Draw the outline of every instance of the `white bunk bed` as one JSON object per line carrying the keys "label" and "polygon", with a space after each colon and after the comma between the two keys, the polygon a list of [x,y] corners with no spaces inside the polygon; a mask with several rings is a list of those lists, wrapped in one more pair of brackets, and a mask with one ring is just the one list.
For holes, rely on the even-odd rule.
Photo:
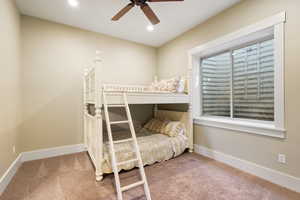
{"label": "white bunk bed", "polygon": [[[193,152],[193,132],[192,109],[191,87],[189,87],[187,93],[175,93],[149,90],[149,87],[144,85],[130,85],[108,84],[101,83],[101,71],[102,63],[101,58],[97,55],[92,64],[89,68],[85,69],[83,85],[84,91],[83,97],[84,113],[84,141],[89,155],[95,168],[96,180],[101,182],[104,173],[108,173],[111,171],[106,167],[111,163],[107,163],[107,151],[105,148],[105,144],[103,132],[103,119],[102,110],[103,106],[102,95],[104,90],[107,95],[107,101],[111,104],[122,104],[123,100],[122,97],[122,93],[126,91],[129,104],[154,104],[154,116],[157,118],[167,118],[173,121],[180,121],[185,125],[186,129],[185,135],[187,139],[187,146],[190,152]],[[157,104],[188,104],[188,112],[166,111],[157,109]],[[95,114],[90,114],[89,109],[89,105],[93,105],[95,109]],[[187,69],[188,71],[187,82],[190,83],[191,70]],[[135,166],[127,166],[122,169],[132,168]],[[151,164],[155,162],[145,163],[143,164]],[[174,143],[174,139],[169,141]]]}

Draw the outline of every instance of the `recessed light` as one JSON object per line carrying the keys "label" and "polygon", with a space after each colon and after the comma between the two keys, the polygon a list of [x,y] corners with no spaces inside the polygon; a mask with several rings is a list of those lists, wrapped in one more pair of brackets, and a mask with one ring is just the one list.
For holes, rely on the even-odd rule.
{"label": "recessed light", "polygon": [[79,5],[79,1],[77,0],[68,0],[69,5],[73,7],[78,7]]}
{"label": "recessed light", "polygon": [[148,31],[150,32],[154,31],[154,26],[152,25],[148,25],[147,28]]}

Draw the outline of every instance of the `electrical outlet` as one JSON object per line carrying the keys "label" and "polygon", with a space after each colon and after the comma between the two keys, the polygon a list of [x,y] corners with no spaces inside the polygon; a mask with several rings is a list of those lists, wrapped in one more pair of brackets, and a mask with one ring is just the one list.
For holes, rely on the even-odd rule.
{"label": "electrical outlet", "polygon": [[285,164],[286,162],[286,155],[284,154],[278,154],[278,162],[281,163]]}
{"label": "electrical outlet", "polygon": [[16,148],[14,144],[12,148],[13,153],[16,153]]}

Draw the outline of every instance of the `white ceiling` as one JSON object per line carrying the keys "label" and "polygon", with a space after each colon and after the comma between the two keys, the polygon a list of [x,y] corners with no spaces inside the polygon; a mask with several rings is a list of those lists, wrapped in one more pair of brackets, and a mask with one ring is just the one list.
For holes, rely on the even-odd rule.
{"label": "white ceiling", "polygon": [[118,22],[114,22],[110,20],[112,16],[116,14],[120,9],[129,3],[129,0],[79,0],[80,4],[79,8],[71,8],[66,0],[17,0],[17,4],[22,14],[32,16],[89,30],[148,45],[155,46],[159,46],[174,38],[184,32],[197,25],[241,0],[186,0],[182,2],[149,3],[162,22],[155,26],[154,32],[149,32],[145,29],[149,22],[140,9],[135,7]]}

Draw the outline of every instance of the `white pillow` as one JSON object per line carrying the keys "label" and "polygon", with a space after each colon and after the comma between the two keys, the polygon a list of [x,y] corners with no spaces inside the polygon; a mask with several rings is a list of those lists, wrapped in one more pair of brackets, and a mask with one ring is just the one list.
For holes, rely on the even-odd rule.
{"label": "white pillow", "polygon": [[185,85],[186,79],[183,77],[181,77],[178,82],[177,89],[177,93],[184,93],[185,91]]}

